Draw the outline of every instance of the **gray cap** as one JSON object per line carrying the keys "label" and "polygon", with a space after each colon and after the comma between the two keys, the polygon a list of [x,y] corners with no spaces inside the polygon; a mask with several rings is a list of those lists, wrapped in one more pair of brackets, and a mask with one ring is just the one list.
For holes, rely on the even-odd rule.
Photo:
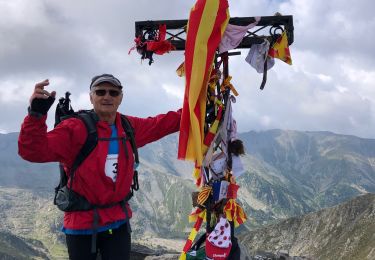
{"label": "gray cap", "polygon": [[122,87],[121,83],[117,78],[110,74],[101,74],[103,75],[99,75],[92,78],[92,81],[90,85],[90,90],[93,86],[94,87],[101,83],[106,82],[107,82],[120,89],[122,89]]}

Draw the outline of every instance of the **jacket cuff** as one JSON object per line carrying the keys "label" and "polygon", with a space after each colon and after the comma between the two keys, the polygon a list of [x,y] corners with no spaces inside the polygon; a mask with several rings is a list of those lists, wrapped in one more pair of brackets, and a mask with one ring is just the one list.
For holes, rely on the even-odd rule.
{"label": "jacket cuff", "polygon": [[28,108],[28,115],[29,115],[33,117],[38,118],[38,119],[43,117],[43,114],[42,114],[38,112],[32,111],[30,105]]}

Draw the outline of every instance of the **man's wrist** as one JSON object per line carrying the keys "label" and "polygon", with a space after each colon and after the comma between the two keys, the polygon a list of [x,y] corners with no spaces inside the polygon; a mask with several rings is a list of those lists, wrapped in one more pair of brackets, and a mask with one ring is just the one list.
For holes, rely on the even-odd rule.
{"label": "man's wrist", "polygon": [[30,105],[28,108],[28,113],[29,115],[37,118],[41,118],[43,115],[44,114],[34,111],[32,111]]}

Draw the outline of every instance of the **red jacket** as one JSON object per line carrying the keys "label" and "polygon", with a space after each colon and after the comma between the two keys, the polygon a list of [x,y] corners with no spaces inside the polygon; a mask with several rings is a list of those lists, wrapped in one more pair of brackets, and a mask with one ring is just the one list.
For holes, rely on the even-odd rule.
{"label": "red jacket", "polygon": [[[22,125],[18,141],[19,155],[24,159],[33,162],[60,162],[70,168],[87,137],[87,130],[84,124],[80,119],[72,118],[63,121],[51,131],[47,132],[46,117],[38,118],[31,116],[26,116]],[[77,169],[74,176],[73,190],[82,195],[92,204],[107,204],[121,201],[129,192],[133,176],[134,158],[129,140],[126,144],[129,156],[126,158],[123,142],[119,142],[118,171],[116,182],[105,175],[105,164],[109,145],[109,141],[99,141],[97,146]],[[177,111],[146,118],[140,118],[127,116],[134,130],[136,146],[141,147],[179,130],[181,111]],[[70,229],[91,229],[93,225],[93,210],[88,211],[65,212],[64,219],[64,227]],[[116,221],[126,219],[125,213],[119,204],[111,208],[98,209],[100,219],[99,226],[104,226]],[[105,121],[98,121],[97,126],[98,138],[108,138],[112,135],[110,127]],[[120,114],[116,113],[116,122],[119,138],[125,135],[121,123]],[[128,205],[129,218],[132,215]]]}

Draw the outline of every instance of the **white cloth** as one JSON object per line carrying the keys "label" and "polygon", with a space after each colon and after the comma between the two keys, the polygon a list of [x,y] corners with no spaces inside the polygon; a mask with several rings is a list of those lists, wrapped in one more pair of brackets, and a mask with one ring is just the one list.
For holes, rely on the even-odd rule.
{"label": "white cloth", "polygon": [[246,26],[240,26],[236,25],[228,24],[225,31],[219,46],[219,53],[222,53],[229,50],[234,49],[240,44],[245,35],[248,30],[256,26],[260,20],[260,17],[255,17],[255,22],[250,24]]}
{"label": "white cloth", "polygon": [[[221,199],[226,199],[227,197],[228,192],[228,188],[230,183],[226,181],[220,181],[220,187],[216,192],[214,189],[214,198],[215,202],[218,201],[223,200]],[[215,186],[214,187],[215,189]]]}
{"label": "white cloth", "polygon": [[116,182],[117,174],[118,168],[117,170],[118,162],[118,154],[108,154],[107,157],[105,165],[105,172],[106,176],[110,177],[113,181],[114,182]]}
{"label": "white cloth", "polygon": [[227,163],[226,156],[224,152],[220,152],[222,153],[216,154],[212,157],[212,162],[210,163],[210,167],[213,172],[217,175],[225,171],[227,167]]}
{"label": "white cloth", "polygon": [[208,167],[213,160],[214,152],[214,147],[217,147],[220,143],[222,147],[222,151],[226,152],[227,150],[228,138],[228,133],[229,131],[229,136],[231,136],[231,126],[232,120],[231,122],[232,115],[231,102],[235,103],[235,98],[231,95],[229,99],[228,97],[228,102],[226,108],[222,124],[220,126],[218,129],[216,134],[207,151],[202,164],[204,167]]}
{"label": "white cloth", "polygon": [[[226,119],[227,131],[227,135],[225,136],[225,140],[227,140],[227,142],[237,139],[237,126],[236,121],[233,117],[232,107],[231,102],[235,103],[236,101],[234,96],[231,96],[229,104],[229,107],[230,113],[228,113],[228,115]],[[223,134],[222,133],[224,139],[224,132]]]}
{"label": "white cloth", "polygon": [[221,216],[220,220],[215,227],[215,228],[210,234],[208,237],[208,241],[212,244],[220,248],[227,248],[231,246],[231,238],[230,233],[231,235],[230,225],[227,219],[222,217]]}
{"label": "white cloth", "polygon": [[245,171],[245,170],[240,157],[232,154],[232,171],[233,175],[237,178],[242,175]]}
{"label": "white cloth", "polygon": [[274,65],[275,63],[274,58],[268,56],[268,52],[270,47],[270,42],[269,44],[268,40],[264,40],[264,42],[260,44],[253,44],[250,49],[246,58],[245,59],[251,66],[255,68],[258,73],[263,73],[264,71],[264,65],[266,58],[267,60],[267,70],[271,69]]}

